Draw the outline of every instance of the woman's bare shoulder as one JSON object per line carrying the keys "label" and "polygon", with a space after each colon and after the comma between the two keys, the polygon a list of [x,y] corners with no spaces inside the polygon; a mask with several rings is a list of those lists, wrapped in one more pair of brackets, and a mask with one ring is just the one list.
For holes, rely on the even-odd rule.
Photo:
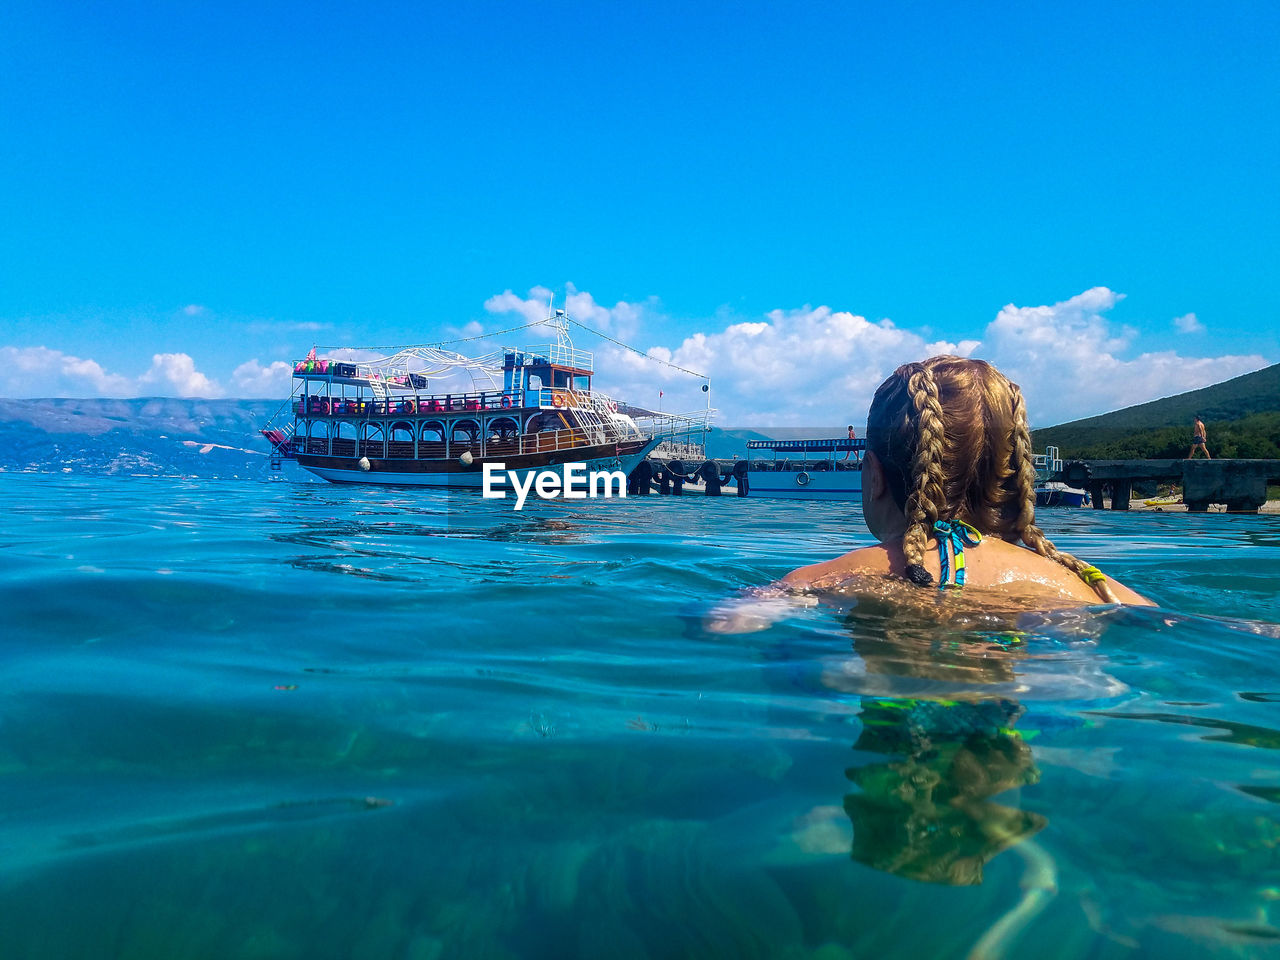
{"label": "woman's bare shoulder", "polygon": [[817,587],[841,582],[855,576],[889,574],[895,570],[894,550],[884,544],[877,544],[858,549],[835,559],[799,568],[786,575],[780,582],[790,588]]}
{"label": "woman's bare shoulder", "polygon": [[[1042,556],[1025,546],[991,538],[983,540],[980,550],[976,551],[971,569],[974,583],[996,587],[1003,584],[1018,585],[1032,589],[1042,586],[1047,589],[1056,589],[1065,597],[1072,597],[1087,602],[1099,602],[1098,594],[1073,571],[1056,561]],[[1108,576],[1107,581],[1116,597],[1122,603],[1136,605],[1152,605],[1150,601]]]}

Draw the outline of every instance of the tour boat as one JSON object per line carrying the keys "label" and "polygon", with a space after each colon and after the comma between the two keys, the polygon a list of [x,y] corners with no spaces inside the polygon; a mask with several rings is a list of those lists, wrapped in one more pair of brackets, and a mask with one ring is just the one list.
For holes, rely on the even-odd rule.
{"label": "tour boat", "polygon": [[486,464],[500,464],[513,480],[548,472],[563,476],[565,465],[582,463],[586,472],[631,472],[661,441],[707,429],[707,418],[675,416],[624,405],[593,389],[593,354],[574,348],[565,312],[557,309],[546,321],[558,334],[555,343],[520,349],[507,348],[475,359],[437,346],[406,347],[387,357],[357,360],[317,358],[314,350],[294,367],[290,414],[261,431],[271,444],[276,468],[287,457],[320,478],[333,482],[458,487],[482,487]]}
{"label": "tour boat", "polygon": [[865,439],[838,438],[834,439],[762,440],[749,441],[746,477],[750,495],[796,499],[854,500],[861,497],[862,453],[865,448]]}

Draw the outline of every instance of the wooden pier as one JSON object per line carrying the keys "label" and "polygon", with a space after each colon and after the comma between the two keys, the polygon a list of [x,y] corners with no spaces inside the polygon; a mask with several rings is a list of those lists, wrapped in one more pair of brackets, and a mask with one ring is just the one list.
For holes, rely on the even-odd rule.
{"label": "wooden pier", "polygon": [[652,454],[635,468],[629,477],[628,493],[643,495],[657,490],[660,495],[683,495],[686,485],[708,496],[721,496],[723,488],[731,484],[737,497],[749,496],[754,483],[759,482],[761,495],[823,499],[828,498],[849,499],[860,491],[861,456],[865,448],[865,439],[843,437],[791,440],[754,440],[747,443],[748,459],[705,458],[705,447],[690,444],[688,451],[693,457],[666,457]]}
{"label": "wooden pier", "polygon": [[1104,493],[1110,492],[1112,510],[1128,510],[1130,505],[1132,486],[1135,482],[1179,483],[1182,488],[1182,498],[1189,512],[1206,512],[1211,504],[1224,504],[1229,512],[1257,512],[1266,501],[1267,484],[1280,482],[1280,460],[1239,459],[1186,460],[1069,460],[1053,478],[1074,487],[1088,489],[1093,508],[1102,510]]}
{"label": "wooden pier", "polygon": [[[1088,490],[1093,508],[1102,510],[1107,494],[1113,510],[1129,510],[1134,483],[1165,483],[1181,485],[1182,499],[1190,512],[1207,512],[1211,504],[1223,504],[1229,512],[1257,512],[1265,503],[1268,483],[1280,483],[1280,460],[1242,459],[1162,460],[1073,460],[1063,463],[1060,471],[1041,473],[1041,477]],[[749,496],[752,472],[747,459],[670,459],[655,457],[642,461],[629,477],[629,494],[682,495],[685,485],[694,485],[698,492],[711,496],[721,495],[722,488],[731,484],[736,496]],[[862,450],[863,440],[848,442]]]}

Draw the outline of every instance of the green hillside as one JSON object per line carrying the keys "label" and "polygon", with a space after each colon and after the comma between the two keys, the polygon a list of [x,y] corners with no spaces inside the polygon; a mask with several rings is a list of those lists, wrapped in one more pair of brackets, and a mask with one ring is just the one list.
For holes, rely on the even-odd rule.
{"label": "green hillside", "polygon": [[1058,446],[1064,458],[1100,459],[1161,458],[1186,457],[1190,444],[1192,423],[1198,413],[1206,423],[1209,449],[1214,457],[1280,458],[1280,363],[1258,371],[1197,390],[1126,408],[1115,412],[1033,431],[1033,442],[1038,450],[1049,444]]}

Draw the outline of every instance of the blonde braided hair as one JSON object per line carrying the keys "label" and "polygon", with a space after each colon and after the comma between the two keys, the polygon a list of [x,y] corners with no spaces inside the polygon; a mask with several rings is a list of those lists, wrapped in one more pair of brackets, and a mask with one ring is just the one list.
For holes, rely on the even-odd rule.
{"label": "blonde braided hair", "polygon": [[935,521],[941,518],[940,511],[945,502],[942,461],[945,439],[944,417],[937,384],[930,369],[922,364],[913,364],[907,383],[907,390],[916,414],[917,439],[912,466],[913,484],[905,505],[909,525],[903,541],[905,554],[908,564],[906,574],[911,581],[925,586],[933,581],[922,564],[929,531]]}
{"label": "blonde braided hair", "polygon": [[1017,385],[1010,383],[1013,396],[1015,435],[1015,460],[1021,505],[1015,528],[1019,538],[1038,554],[1061,564],[1074,572],[1106,602],[1117,603],[1118,599],[1106,580],[1096,568],[1067,553],[1059,551],[1035,523],[1034,512],[1036,475],[1024,399]]}
{"label": "blonde braided hair", "polygon": [[1035,472],[1024,400],[1020,389],[986,362],[951,356],[941,356],[899,367],[877,390],[868,419],[868,445],[885,467],[890,490],[909,521],[903,544],[909,581],[923,586],[934,581],[922,564],[929,534],[935,520],[963,520],[987,535],[1014,542],[1020,540],[1037,553],[1072,570],[1106,602],[1118,601],[1100,571],[1069,554],[1060,552],[1035,524]]}

